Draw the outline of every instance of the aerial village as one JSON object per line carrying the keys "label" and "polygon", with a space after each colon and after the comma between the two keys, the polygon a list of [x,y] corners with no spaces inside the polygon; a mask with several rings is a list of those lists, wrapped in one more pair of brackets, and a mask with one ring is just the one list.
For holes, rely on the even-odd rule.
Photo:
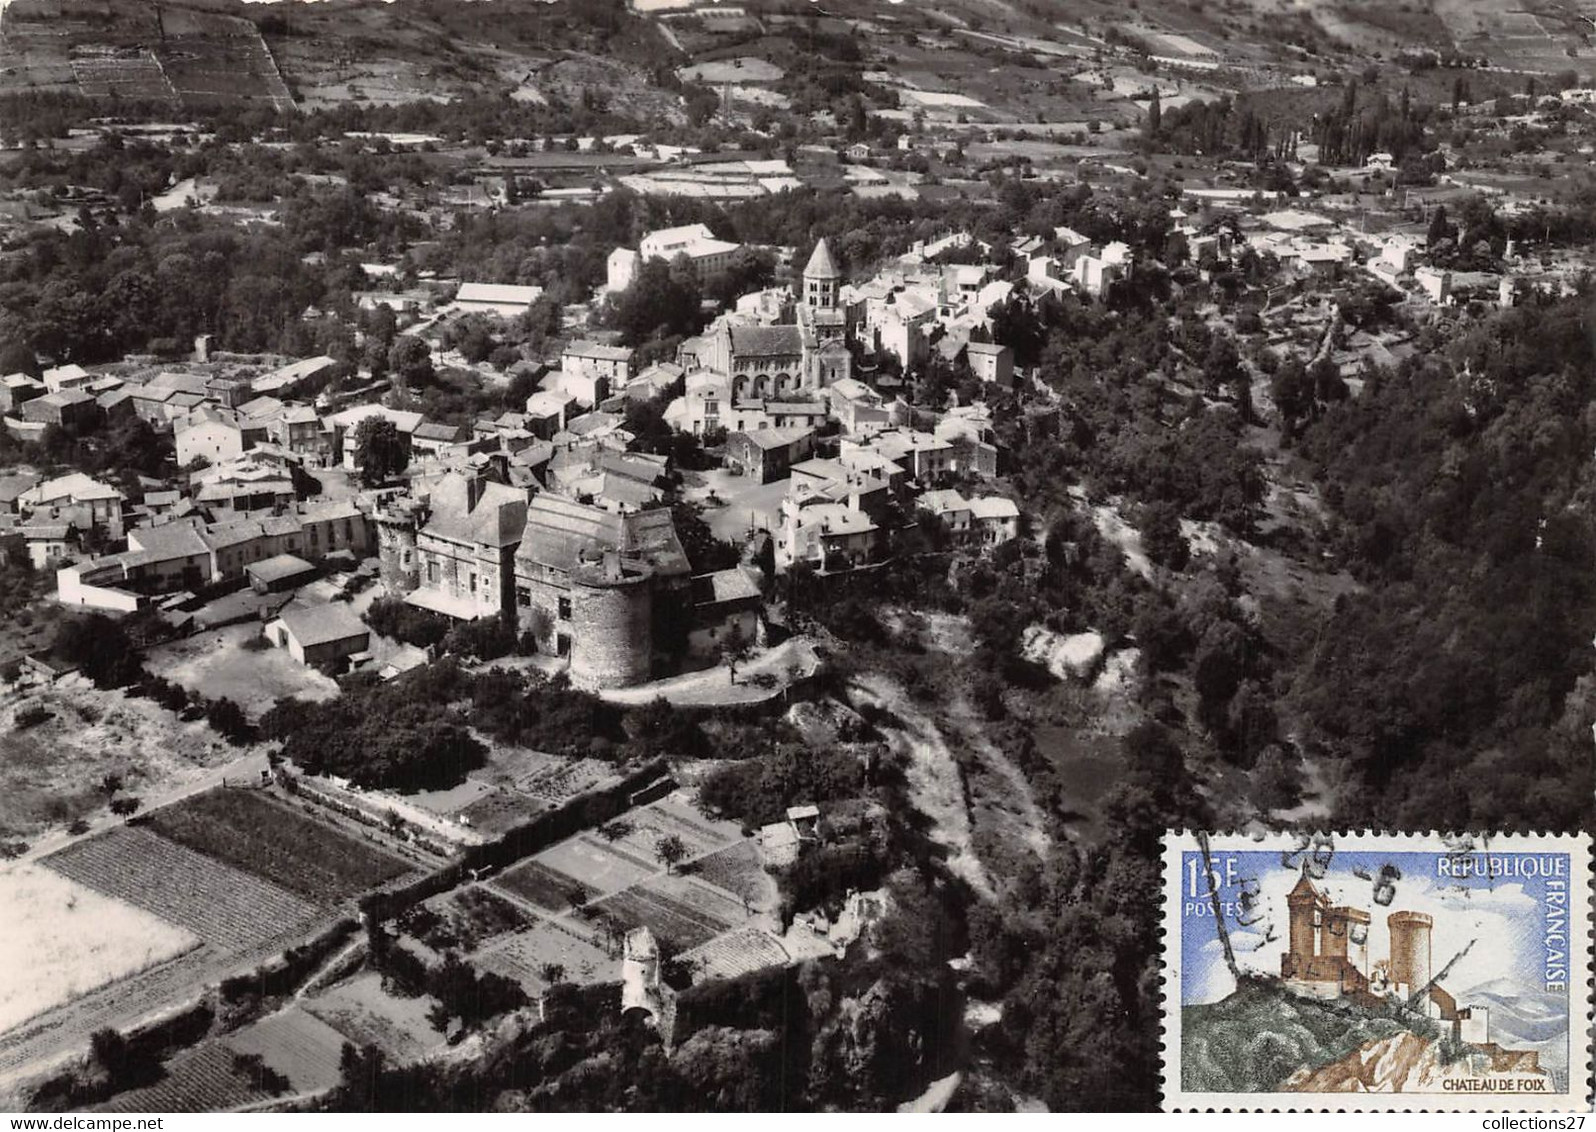
{"label": "aerial village", "polygon": [[[1104,989],[1098,973],[1065,965],[1074,992],[1050,1003],[1064,919],[1091,901],[1095,955],[1126,953],[1122,882],[1144,853],[1137,814],[1161,830],[1200,804],[1239,820],[1315,820],[1362,788],[1284,707],[1290,648],[1337,632],[1335,615],[1384,567],[1385,527],[1340,542],[1313,463],[1355,428],[1304,455],[1292,445],[1484,325],[1582,293],[1588,256],[1561,171],[1589,157],[1590,79],[1539,87],[1458,59],[1449,107],[1435,60],[1383,58],[1375,73],[1149,23],[1029,37],[904,27],[890,14],[827,22],[694,5],[654,17],[641,2],[615,25],[675,42],[682,68],[603,70],[588,49],[521,75],[504,102],[538,128],[461,127],[442,98],[417,130],[382,100],[335,118],[392,77],[319,56],[315,37],[269,28],[249,64],[276,112],[290,71],[305,119],[186,121],[185,87],[163,123],[90,118],[3,151],[21,173],[0,192],[1,309],[32,318],[25,347],[0,336],[0,717],[6,731],[0,886],[38,963],[0,991],[0,1106],[57,1111],[287,1111],[367,1104],[360,1081],[493,1070],[507,1048],[563,1083],[637,1043],[591,1035],[620,1019],[678,1062],[758,1046],[761,1081],[784,1080],[785,1003],[803,998],[818,1033],[804,1104],[877,1103],[947,1099],[974,1061],[1027,1066],[1026,1086],[976,1098],[1016,1106],[1076,1088],[1037,1033],[1067,1030]],[[149,260],[92,287],[117,348],[68,297],[31,298],[39,246],[130,248]],[[157,56],[76,54],[69,74],[93,98],[160,80]],[[771,64],[767,31],[840,55],[816,64],[854,84],[825,96],[796,48]],[[78,184],[126,155],[161,171],[153,192]],[[1344,88],[1371,129],[1355,146],[1326,127]],[[1114,991],[1150,1008],[1150,942]],[[1470,421],[1498,389],[1457,360]],[[566,80],[583,66],[616,84],[614,107]],[[22,11],[9,34],[48,42],[53,16]],[[235,234],[266,268],[199,251]],[[1250,108],[1284,106],[1265,130]]]}

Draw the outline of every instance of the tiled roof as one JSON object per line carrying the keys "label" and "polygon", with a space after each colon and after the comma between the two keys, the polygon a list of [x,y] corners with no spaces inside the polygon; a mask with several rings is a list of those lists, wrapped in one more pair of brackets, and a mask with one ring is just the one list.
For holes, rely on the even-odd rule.
{"label": "tiled roof", "polygon": [[302,647],[342,641],[369,633],[369,628],[344,605],[330,603],[314,608],[290,607],[284,609],[280,618],[287,630]]}
{"label": "tiled roof", "polygon": [[754,357],[799,356],[802,352],[802,342],[800,329],[792,324],[771,326],[734,326],[729,328],[732,352],[737,356]]}
{"label": "tiled roof", "polygon": [[453,541],[482,546],[502,547],[513,545],[521,540],[526,520],[526,501],[524,491],[491,481],[480,484],[481,493],[473,507],[470,502],[471,480],[460,473],[448,473],[433,487],[430,500],[432,514],[422,532]]}
{"label": "tiled roof", "polygon": [[590,557],[606,550],[618,550],[625,556],[644,560],[662,575],[682,575],[690,570],[668,509],[660,508],[623,514],[542,492],[528,504],[526,529],[516,558],[567,573],[580,564],[583,553]]}

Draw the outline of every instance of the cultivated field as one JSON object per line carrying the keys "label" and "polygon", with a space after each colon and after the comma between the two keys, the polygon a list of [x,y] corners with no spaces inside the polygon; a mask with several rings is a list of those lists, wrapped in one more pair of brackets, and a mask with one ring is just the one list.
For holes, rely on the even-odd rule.
{"label": "cultivated field", "polygon": [[240,647],[244,641],[259,636],[259,626],[253,623],[222,628],[159,645],[147,651],[146,665],[152,673],[211,698],[228,698],[239,704],[250,718],[256,718],[280,699],[293,697],[316,701],[331,699],[339,693],[335,681],[292,659],[285,649],[272,648],[253,652]]}
{"label": "cultivated field", "polygon": [[578,881],[533,859],[526,861],[498,877],[495,883],[504,889],[549,912],[562,913],[590,898],[592,892]]}
{"label": "cultivated field", "polygon": [[205,1042],[165,1063],[165,1075],[157,1084],[120,1094],[94,1111],[130,1113],[163,1112],[208,1112],[225,1111],[269,1099],[269,1094],[256,1089],[249,1077],[234,1068],[235,1053],[216,1042]]}
{"label": "cultivated field", "polygon": [[622,852],[596,838],[584,834],[560,843],[538,855],[534,860],[581,884],[588,892],[609,893],[626,888],[645,879],[662,867],[657,861]]}
{"label": "cultivated field", "polygon": [[728,933],[683,953],[681,958],[695,966],[695,978],[733,978],[769,967],[788,963],[790,956],[780,942],[760,928],[748,927]]}
{"label": "cultivated field", "polygon": [[221,789],[200,794],[150,814],[149,826],[162,836],[292,892],[323,907],[338,904],[406,873],[410,865],[386,852],[310,818],[260,791]]}
{"label": "cultivated field", "polygon": [[41,864],[102,894],[118,899],[185,929],[203,942],[179,957],[116,980],[44,1012],[0,1036],[0,1084],[70,1051],[82,1048],[94,1031],[107,1026],[126,1027],[194,997],[207,985],[255,966],[302,940],[330,917],[329,911],[277,886],[139,827],[120,826],[100,835],[83,839],[41,860]]}
{"label": "cultivated field", "polygon": [[224,1040],[225,1047],[242,1054],[260,1056],[268,1067],[284,1075],[296,1091],[307,1092],[328,1088],[338,1082],[341,1050],[346,1040],[344,1036],[301,1006],[296,1005],[235,1032]]}
{"label": "cultivated field", "polygon": [[199,945],[198,937],[141,909],[109,897],[44,868],[18,864],[0,871],[0,1033],[27,1019],[90,990],[175,957]]}
{"label": "cultivated field", "polygon": [[442,894],[427,901],[419,915],[413,912],[404,926],[435,951],[450,949],[474,951],[489,940],[525,928],[530,916],[511,900],[483,886],[473,885]]}
{"label": "cultivated field", "polygon": [[659,939],[680,951],[700,946],[744,921],[746,914],[739,901],[706,885],[691,885],[682,877],[659,877],[588,906],[590,910],[613,918],[629,930],[641,926],[648,926]]}
{"label": "cultivated field", "polygon": [[762,907],[770,901],[775,891],[775,883],[760,863],[757,849],[751,841],[743,841],[732,847],[699,859],[690,867],[691,874],[747,900],[756,907]]}
{"label": "cultivated field", "polygon": [[628,827],[628,832],[613,842],[615,848],[633,857],[656,863],[655,849],[661,838],[668,836],[679,837],[686,847],[689,859],[733,844],[741,839],[741,829],[734,823],[717,821],[703,816],[691,807],[677,800],[666,798],[630,812],[618,824]]}
{"label": "cultivated field", "polygon": [[216,859],[162,837],[144,827],[122,827],[79,842],[42,860],[50,869],[184,927],[206,941],[231,950],[248,949],[265,939],[305,931],[322,914],[315,905],[289,890],[233,868]]}

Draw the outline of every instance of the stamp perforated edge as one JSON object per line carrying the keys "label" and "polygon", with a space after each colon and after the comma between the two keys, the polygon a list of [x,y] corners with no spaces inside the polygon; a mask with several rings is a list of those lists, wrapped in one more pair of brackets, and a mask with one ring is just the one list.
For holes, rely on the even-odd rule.
{"label": "stamp perforated edge", "polygon": [[1441,850],[1443,841],[1469,835],[1500,851],[1568,852],[1571,859],[1570,918],[1584,946],[1569,949],[1578,975],[1570,980],[1570,1059],[1567,1089],[1561,1094],[1495,1102],[1475,1093],[1453,1099],[1441,1094],[1363,1093],[1312,1094],[1188,1093],[1181,1088],[1180,914],[1181,896],[1180,853],[1200,848],[1199,837],[1206,836],[1214,848],[1254,850],[1295,847],[1299,833],[1252,834],[1169,830],[1163,835],[1160,860],[1159,987],[1161,1006],[1160,1107],[1165,1111],[1333,1112],[1368,1111],[1415,1112],[1533,1112],[1592,1111],[1592,1046],[1593,1008],[1592,839],[1589,834],[1330,831],[1337,849],[1415,851],[1421,841]]}

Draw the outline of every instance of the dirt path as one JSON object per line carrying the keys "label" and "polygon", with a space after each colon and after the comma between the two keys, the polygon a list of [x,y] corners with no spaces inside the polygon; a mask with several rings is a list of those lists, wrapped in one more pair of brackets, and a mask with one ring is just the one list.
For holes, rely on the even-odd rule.
{"label": "dirt path", "polygon": [[881,727],[892,747],[908,754],[906,772],[911,802],[931,823],[930,835],[935,842],[948,850],[948,868],[986,899],[995,896],[992,883],[972,846],[972,823],[966,799],[963,774],[943,734],[934,721],[916,706],[899,685],[884,677],[875,675],[857,678],[851,687],[859,699],[890,712],[904,724],[901,729],[885,726]]}
{"label": "dirt path", "polygon": [[1003,750],[985,736],[983,723],[961,693],[950,706],[950,715],[959,732],[959,736],[978,757],[985,772],[1004,786],[995,797],[989,796],[985,799],[987,808],[1007,830],[1016,833],[1023,842],[1044,860],[1051,845],[1043,812],[1037,803],[1030,783],[1021,769],[1012,762]]}

